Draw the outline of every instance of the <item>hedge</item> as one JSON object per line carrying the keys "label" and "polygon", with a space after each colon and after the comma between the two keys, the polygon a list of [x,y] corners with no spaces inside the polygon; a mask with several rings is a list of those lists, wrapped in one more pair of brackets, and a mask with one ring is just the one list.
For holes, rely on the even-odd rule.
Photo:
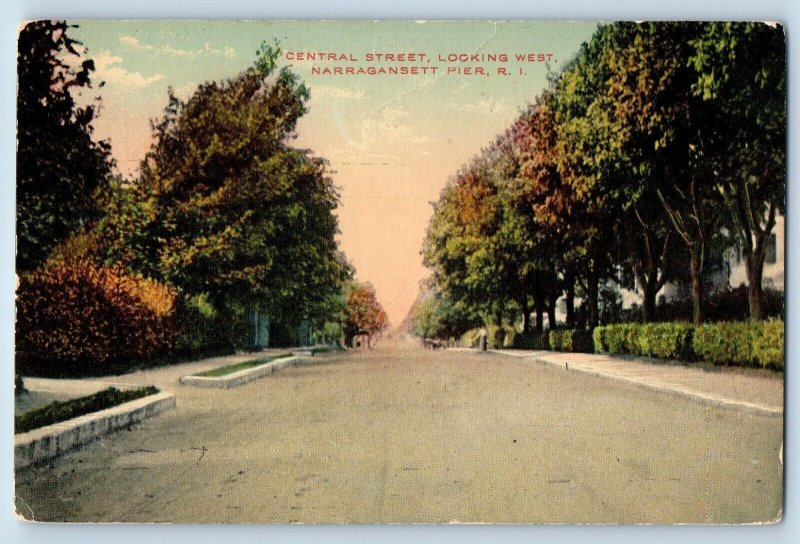
{"label": "hedge", "polygon": [[697,326],[685,322],[642,324],[632,323],[607,325],[595,328],[592,335],[595,351],[613,354],[625,354],[686,361],[704,361],[715,365],[756,366],[781,370],[784,366],[784,323],[778,319],[760,322],[732,322],[710,323]]}
{"label": "hedge", "polygon": [[550,349],[549,340],[549,331],[530,331],[527,333],[520,333],[515,336],[512,346],[514,349],[535,350],[546,350]]}
{"label": "hedge", "polygon": [[[513,326],[503,324],[502,328],[492,324],[488,328],[488,336],[487,340],[488,348],[493,349],[507,348],[513,346],[517,333]],[[468,347],[472,348],[477,347],[480,336],[484,328],[478,327],[467,331],[460,337],[460,344],[464,347]]]}
{"label": "hedge", "polygon": [[53,402],[43,407],[15,417],[15,434],[26,432],[31,430],[116,406],[134,400],[158,393],[158,389],[152,385],[138,389],[122,391],[112,387],[88,396],[61,402]]}
{"label": "hedge", "polygon": [[583,353],[594,353],[593,349],[592,332],[584,329],[554,329],[549,332],[549,348],[556,351]]}

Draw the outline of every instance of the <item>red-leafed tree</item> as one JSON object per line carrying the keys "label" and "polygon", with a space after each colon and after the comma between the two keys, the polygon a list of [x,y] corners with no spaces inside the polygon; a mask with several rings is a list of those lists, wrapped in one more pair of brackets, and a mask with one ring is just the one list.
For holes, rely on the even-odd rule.
{"label": "red-leafed tree", "polygon": [[356,335],[366,335],[368,347],[371,347],[371,339],[373,335],[386,329],[388,325],[386,313],[377,299],[374,287],[369,282],[355,283],[351,288],[347,298],[346,309],[346,319],[345,332],[348,345]]}

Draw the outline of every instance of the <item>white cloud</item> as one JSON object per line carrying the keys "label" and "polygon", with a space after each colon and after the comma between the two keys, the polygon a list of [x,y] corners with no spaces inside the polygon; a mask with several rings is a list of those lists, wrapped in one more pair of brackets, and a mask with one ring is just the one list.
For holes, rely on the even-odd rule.
{"label": "white cloud", "polygon": [[337,99],[342,100],[353,100],[358,101],[364,98],[365,94],[365,89],[354,90],[353,88],[344,88],[322,85],[314,85],[310,90],[311,99],[314,100]]}
{"label": "white cloud", "polygon": [[145,76],[138,72],[132,72],[116,65],[123,61],[121,57],[111,54],[107,51],[103,51],[94,56],[96,78],[105,81],[107,85],[115,87],[131,89],[137,89],[145,87],[164,78],[162,74],[156,74],[149,76]]}
{"label": "white cloud", "polygon": [[129,36],[126,35],[119,38],[119,42],[123,45],[134,47],[139,47],[140,43],[137,37]]}
{"label": "white cloud", "polygon": [[225,45],[222,49],[211,47],[210,43],[205,43],[202,49],[195,50],[197,51],[177,48],[170,45],[153,46],[153,45],[142,44],[139,39],[133,36],[125,35],[119,37],[119,43],[131,49],[144,51],[176,57],[193,57],[200,53],[222,56],[226,58],[232,58],[236,56],[236,52],[234,48]]}
{"label": "white cloud", "polygon": [[482,99],[476,103],[459,103],[451,102],[446,105],[446,107],[455,111],[466,113],[495,114],[504,114],[510,112],[512,107],[507,103],[505,97],[501,100],[497,100],[492,97],[486,99]]}
{"label": "white cloud", "polygon": [[400,122],[410,116],[409,112],[400,108],[385,106],[380,111],[363,120],[355,134],[345,142],[343,147],[337,150],[332,150],[332,155],[347,157],[349,162],[358,162],[359,157],[362,160],[385,156],[387,160],[396,160],[396,154],[399,149],[404,149],[415,146],[424,146],[434,142],[432,138],[421,132],[419,128],[410,124]]}

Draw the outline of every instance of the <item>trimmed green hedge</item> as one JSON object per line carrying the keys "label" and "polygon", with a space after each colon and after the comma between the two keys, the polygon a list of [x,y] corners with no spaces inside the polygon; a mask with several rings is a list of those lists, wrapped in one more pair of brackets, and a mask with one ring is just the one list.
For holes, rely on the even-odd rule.
{"label": "trimmed green hedge", "polygon": [[57,423],[102,410],[160,392],[154,385],[132,390],[121,391],[113,387],[106,389],[92,395],[62,402],[53,402],[46,406],[15,417],[15,434],[23,433],[38,428]]}
{"label": "trimmed green hedge", "polygon": [[556,351],[584,353],[594,353],[593,347],[592,332],[584,329],[556,329],[549,331],[549,348]]}
{"label": "trimmed green hedge", "polygon": [[711,323],[695,326],[685,322],[642,324],[630,323],[595,327],[592,337],[595,351],[613,354],[625,354],[686,361],[704,361],[715,365],[756,366],[781,370],[784,366],[784,322],[777,320],[759,322],[733,322]]}

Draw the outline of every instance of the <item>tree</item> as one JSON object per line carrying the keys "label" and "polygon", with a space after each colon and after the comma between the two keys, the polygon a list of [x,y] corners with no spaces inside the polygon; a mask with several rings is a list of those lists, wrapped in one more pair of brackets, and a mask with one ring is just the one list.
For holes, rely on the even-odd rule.
{"label": "tree", "polygon": [[[588,43],[584,44],[579,52],[553,83],[552,111],[555,149],[552,154],[569,211],[570,244],[574,262],[578,265],[576,277],[578,281],[583,280],[588,326],[593,327],[599,323],[599,285],[613,275],[614,253],[608,249],[615,247],[614,227],[618,224],[622,197],[620,187],[625,181],[613,175],[602,151],[608,136],[609,123],[604,118],[604,111],[597,107],[598,99],[609,74],[601,60],[610,40],[611,26],[604,26],[599,29]],[[563,209],[560,204],[554,213],[559,213]]]}
{"label": "tree", "polygon": [[[78,229],[88,225],[98,217],[98,209],[93,197],[96,188],[104,183],[111,170],[110,148],[107,143],[93,140],[93,123],[96,112],[96,105],[78,106],[72,93],[92,89],[90,77],[95,68],[92,59],[81,59],[80,42],[68,37],[68,30],[76,27],[63,21],[35,21],[25,25],[19,34],[17,63],[18,79],[17,108],[17,251],[16,266],[19,271],[30,271],[43,263],[56,245]],[[77,68],[70,64],[73,58],[81,62]]]}
{"label": "tree", "polygon": [[367,335],[368,347],[371,347],[371,339],[374,334],[381,332],[388,328],[388,324],[386,314],[377,299],[374,287],[369,282],[355,283],[351,286],[346,303],[346,315],[345,334],[349,344],[356,335]]}
{"label": "tree", "polygon": [[153,123],[154,144],[142,163],[142,177],[134,183],[120,183],[106,201],[109,212],[98,230],[108,246],[107,260],[121,259],[128,267],[178,288],[187,297],[207,294],[212,304],[224,312],[247,308],[277,317],[287,326],[306,320],[321,326],[336,309],[331,301],[340,294],[344,282],[352,276],[352,269],[334,239],[339,227],[334,211],[340,198],[327,170],[327,162],[306,150],[289,147],[297,121],[305,112],[308,93],[303,83],[287,68],[277,69],[280,47],[263,45],[253,66],[229,80],[203,83],[185,103],[171,92],[163,117]]}
{"label": "tree", "polygon": [[[715,164],[720,156],[720,143],[730,137],[718,128],[714,112],[692,89],[697,77],[691,66],[692,42],[703,30],[704,24],[679,22],[652,23],[616,25],[611,49],[607,55],[606,101],[597,107],[610,121],[611,145],[606,146],[626,161],[632,187],[642,195],[656,195],[676,236],[689,253],[692,289],[693,321],[698,324],[704,319],[705,280],[709,248],[719,234],[722,202],[716,187],[717,171]],[[659,227],[652,223],[646,228],[654,234]],[[649,281],[658,276],[650,266]]]}
{"label": "tree", "polygon": [[715,112],[710,118],[714,125],[714,133],[720,134],[719,152],[714,163],[717,185],[725,203],[744,258],[747,273],[750,319],[761,320],[766,316],[762,277],[766,250],[775,222],[776,213],[785,213],[786,153],[786,53],[785,36],[781,26],[762,23],[708,23],[701,34],[691,42],[694,50],[690,59],[697,75],[692,89]]}

